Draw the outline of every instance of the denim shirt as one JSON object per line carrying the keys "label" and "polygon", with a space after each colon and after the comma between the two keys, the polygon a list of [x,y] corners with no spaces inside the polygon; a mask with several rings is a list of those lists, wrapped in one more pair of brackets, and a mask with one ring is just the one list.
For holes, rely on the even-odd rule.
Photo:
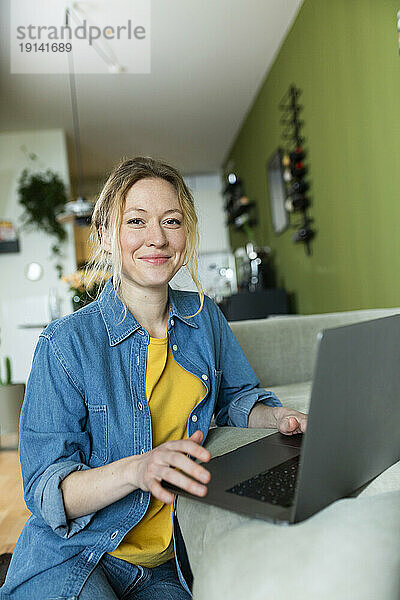
{"label": "denim shirt", "polygon": [[[75,313],[53,322],[41,333],[34,355],[20,421],[20,451],[25,501],[32,514],[19,537],[0,598],[26,597],[13,592],[20,584],[26,592],[29,579],[45,571],[59,582],[59,598],[77,597],[84,583],[104,553],[114,551],[126,535],[145,515],[151,494],[138,489],[95,513],[70,520],[66,517],[60,484],[70,472],[98,467],[131,455],[139,455],[152,449],[151,417],[145,391],[146,358],[149,335],[128,310],[124,319],[124,308],[109,280],[98,299]],[[199,308],[199,294],[169,288],[170,314],[167,326],[169,348],[177,363],[202,380],[207,389],[205,396],[188,416],[188,435],[201,428],[205,440],[213,414],[217,426],[247,427],[249,414],[256,401],[275,407],[282,405],[275,395],[259,387],[259,382],[219,308],[206,295],[201,313],[190,318]],[[174,518],[174,539],[177,568],[182,585],[189,590],[181,569],[180,550],[176,544],[176,524]]]}

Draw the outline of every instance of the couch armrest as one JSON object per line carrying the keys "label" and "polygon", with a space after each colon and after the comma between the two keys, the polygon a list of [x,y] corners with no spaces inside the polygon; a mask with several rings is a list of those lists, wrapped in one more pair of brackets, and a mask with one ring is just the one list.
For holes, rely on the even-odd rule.
{"label": "couch armrest", "polygon": [[329,600],[399,600],[400,532],[400,490],[367,498],[339,500],[306,521],[294,526],[284,527],[242,517],[235,521],[229,511],[212,512],[204,534],[204,551],[194,571],[194,599],[199,600],[219,600],[224,597],[233,600],[259,600],[264,599],[295,600],[310,600],[318,598]]}

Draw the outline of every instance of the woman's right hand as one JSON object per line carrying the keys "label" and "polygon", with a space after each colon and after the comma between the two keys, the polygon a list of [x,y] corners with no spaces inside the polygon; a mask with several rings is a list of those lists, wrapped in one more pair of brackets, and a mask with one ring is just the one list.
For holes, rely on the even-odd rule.
{"label": "woman's right hand", "polygon": [[174,500],[174,494],[161,487],[161,480],[166,481],[194,495],[205,496],[207,492],[206,484],[210,481],[211,476],[209,471],[188,457],[187,453],[203,462],[208,462],[211,457],[210,452],[200,445],[203,439],[203,433],[198,429],[190,438],[182,440],[176,440],[165,442],[143,455],[135,456],[137,463],[135,477],[135,486],[145,491],[150,491],[153,496],[166,504],[172,504]]}

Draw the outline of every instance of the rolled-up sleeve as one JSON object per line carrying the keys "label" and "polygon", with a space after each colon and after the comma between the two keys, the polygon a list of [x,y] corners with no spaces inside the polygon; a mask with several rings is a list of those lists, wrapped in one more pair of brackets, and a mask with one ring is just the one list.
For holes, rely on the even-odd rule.
{"label": "rolled-up sleeve", "polygon": [[64,538],[70,537],[86,526],[95,514],[91,514],[71,520],[67,520],[60,484],[71,472],[88,469],[87,461],[90,451],[90,438],[85,426],[87,417],[83,391],[70,366],[53,341],[47,337],[41,336],[36,347],[21,414],[20,425],[20,442],[19,449],[26,505],[34,515],[41,518],[58,535]]}
{"label": "rolled-up sleeve", "polygon": [[260,383],[220,309],[216,307],[220,332],[220,359],[221,381],[219,392],[216,404],[215,417],[216,426],[225,426],[247,427],[250,411],[257,402],[270,406],[281,406],[281,402],[274,393],[260,387]]}

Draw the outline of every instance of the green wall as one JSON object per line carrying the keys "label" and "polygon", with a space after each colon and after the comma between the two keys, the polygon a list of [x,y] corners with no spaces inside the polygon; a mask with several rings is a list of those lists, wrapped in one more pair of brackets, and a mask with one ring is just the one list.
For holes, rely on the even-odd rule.
{"label": "green wall", "polygon": [[[259,205],[259,222],[254,238],[259,245],[270,245],[273,250],[278,282],[294,295],[296,311],[304,314],[365,308],[400,306],[400,57],[398,53],[396,13],[400,8],[400,0],[305,0],[292,27],[247,116],[224,163],[244,180],[247,195]],[[303,245],[292,243],[293,229],[288,229],[280,235],[274,234],[270,217],[266,162],[281,142],[278,103],[292,82],[302,90],[305,144],[310,175],[312,205],[310,211],[318,235],[312,243],[312,256],[306,256]],[[232,248],[243,245],[247,239],[243,233],[231,232]]]}

